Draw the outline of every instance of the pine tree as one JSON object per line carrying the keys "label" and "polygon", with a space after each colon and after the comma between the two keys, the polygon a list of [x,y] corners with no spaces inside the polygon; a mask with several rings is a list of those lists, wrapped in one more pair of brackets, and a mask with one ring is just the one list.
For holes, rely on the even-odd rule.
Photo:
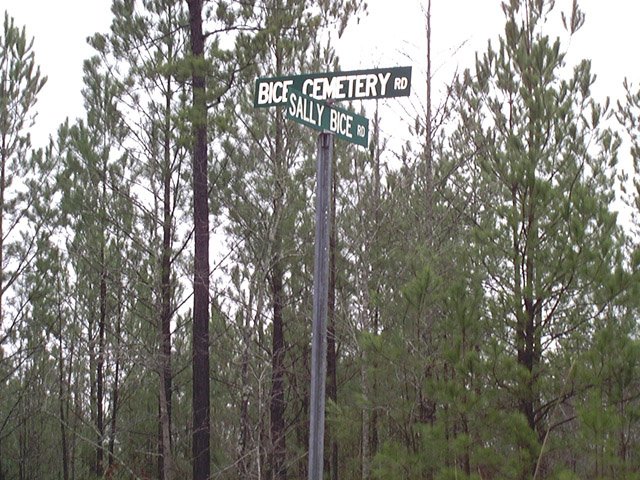
{"label": "pine tree", "polygon": [[[216,142],[212,132],[213,122],[209,122],[209,116],[213,114],[213,107],[223,105],[229,91],[236,87],[236,76],[247,67],[247,59],[241,54],[220,47],[224,36],[233,32],[252,31],[255,27],[243,23],[252,17],[253,10],[250,5],[221,3],[216,10],[204,9],[202,0],[187,0],[189,15],[189,30],[190,48],[184,64],[191,78],[191,100],[189,119],[191,129],[192,157],[194,248],[194,261],[193,351],[193,445],[193,479],[209,478],[211,465],[210,432],[210,385],[209,376],[210,362],[209,309],[216,305],[216,301],[210,301],[209,222],[210,204],[211,198],[218,202],[219,196],[209,185],[210,165],[214,163],[210,158],[209,144]],[[221,124],[227,112],[218,112]]]}
{"label": "pine tree", "polygon": [[186,87],[180,65],[187,39],[183,26],[187,21],[184,5],[168,1],[133,3],[115,1],[112,9],[114,16],[110,32],[106,35],[96,34],[90,41],[107,63],[120,66],[113,71],[120,72],[122,84],[126,86],[118,100],[121,108],[128,113],[126,148],[135,161],[133,174],[138,184],[144,184],[145,192],[139,192],[138,216],[140,224],[132,234],[140,235],[140,244],[146,244],[150,263],[156,265],[151,276],[156,307],[158,338],[159,415],[158,468],[160,477],[165,479],[177,476],[172,451],[172,407],[173,403],[172,334],[171,327],[176,308],[182,301],[177,296],[176,274],[183,259],[181,244],[188,242],[189,234],[183,239],[176,233],[179,217],[186,214],[187,189],[183,171],[187,169],[186,128],[184,120]]}
{"label": "pine tree", "polygon": [[[257,6],[255,22],[261,27],[260,33],[247,41],[246,53],[255,57],[258,63],[241,77],[247,81],[238,101],[240,109],[230,128],[224,146],[229,159],[227,178],[229,182],[225,204],[230,220],[228,232],[240,245],[233,257],[238,264],[236,274],[250,282],[254,308],[270,311],[256,317],[256,311],[246,310],[241,317],[246,322],[250,317],[258,320],[256,339],[270,354],[270,367],[256,364],[255,369],[270,368],[270,394],[254,399],[260,404],[257,410],[269,408],[268,427],[262,423],[262,418],[248,418],[251,412],[244,410],[244,426],[253,421],[258,450],[264,452],[260,460],[267,471],[267,478],[282,479],[293,475],[306,477],[307,460],[301,453],[308,448],[308,433],[306,413],[308,409],[308,384],[309,328],[301,319],[309,317],[311,309],[312,245],[312,203],[307,192],[313,189],[312,160],[316,152],[311,139],[316,136],[285,120],[283,109],[256,110],[251,104],[253,83],[256,77],[284,75],[335,68],[332,54],[321,60],[322,46],[315,39],[333,22],[346,22],[357,8],[347,2],[335,2],[315,8],[299,0],[266,0]],[[246,342],[253,336],[244,326],[238,326]],[[263,315],[272,323],[265,336],[262,331],[267,329]],[[251,389],[255,395],[265,387],[260,384]],[[241,289],[232,296],[246,298]],[[249,399],[244,398],[242,407],[248,409]]]}
{"label": "pine tree", "polygon": [[[89,359],[89,389],[91,422],[95,429],[95,459],[92,470],[99,477],[113,464],[113,454],[108,455],[109,444],[116,434],[116,418],[121,365],[117,345],[122,318],[122,280],[126,247],[124,240],[130,230],[131,214],[127,187],[122,184],[128,165],[128,156],[118,152],[124,131],[121,117],[115,102],[121,87],[108,73],[96,57],[86,61],[84,67],[86,122],[81,120],[60,133],[67,137],[64,155],[65,166],[61,174],[62,198],[61,208],[64,213],[66,226],[71,227],[73,232],[67,246],[76,281],[75,299],[79,315],[85,323],[86,346]],[[112,337],[116,339],[115,353],[112,357]],[[112,358],[116,375],[110,375]],[[107,406],[112,407],[110,424]]]}
{"label": "pine tree", "polygon": [[2,34],[0,38],[0,348],[16,327],[17,318],[12,310],[7,310],[5,304],[15,282],[21,273],[26,269],[33,254],[34,246],[32,242],[28,242],[16,250],[23,255],[13,256],[9,253],[11,246],[18,238],[23,227],[28,205],[27,199],[20,192],[20,187],[14,180],[28,174],[28,156],[31,145],[28,129],[33,125],[35,114],[33,110],[37,100],[37,95],[46,83],[46,77],[42,76],[39,68],[36,64],[33,49],[33,40],[28,40],[25,29],[16,27],[13,19],[5,11]]}
{"label": "pine tree", "polygon": [[[29,159],[31,144],[29,133],[35,118],[34,108],[39,93],[47,81],[34,61],[33,40],[28,39],[25,28],[20,29],[15,24],[14,19],[5,11],[0,36],[0,386],[8,392],[7,399],[0,401],[0,476],[16,474],[11,465],[6,466],[7,436],[15,426],[14,419],[21,421],[16,415],[21,410],[22,400],[28,398],[27,391],[22,389],[20,380],[16,380],[15,375],[22,372],[21,365],[32,352],[21,350],[23,334],[22,329],[27,298],[18,293],[18,286],[32,262],[38,247],[36,231],[42,226],[36,225],[29,226],[28,212],[31,199],[24,191],[20,178],[34,178],[35,173],[29,170]],[[8,347],[17,348],[17,352],[6,356],[3,350]]]}
{"label": "pine tree", "polygon": [[[575,66],[572,75],[564,75],[565,62],[559,39],[553,40],[545,33],[545,19],[553,12],[553,1],[523,0],[504,4],[505,32],[495,50],[492,45],[477,59],[474,71],[467,70],[455,87],[459,124],[452,141],[451,163],[465,166],[449,178],[449,189],[468,205],[464,211],[473,235],[474,261],[481,275],[485,297],[482,315],[491,327],[489,362],[500,366],[494,377],[496,392],[509,407],[503,419],[519,426],[500,440],[518,449],[515,458],[503,460],[502,477],[531,478],[536,469],[545,433],[554,426],[549,412],[567,393],[546,379],[567,377],[568,366],[554,363],[563,348],[580,349],[578,338],[585,338],[614,296],[598,300],[599,286],[615,267],[619,245],[616,217],[610,210],[616,159],[616,143],[611,132],[600,124],[609,111],[591,98],[589,89],[594,80],[587,60]],[[584,20],[576,4],[567,23],[571,34],[577,30]]]}

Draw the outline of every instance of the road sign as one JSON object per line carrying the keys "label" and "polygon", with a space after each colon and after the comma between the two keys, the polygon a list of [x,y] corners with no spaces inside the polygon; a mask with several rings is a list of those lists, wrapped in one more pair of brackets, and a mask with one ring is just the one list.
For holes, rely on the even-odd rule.
{"label": "road sign", "polygon": [[287,93],[287,118],[320,131],[326,131],[334,134],[339,138],[364,146],[368,146],[368,119],[364,117],[315,99],[295,89],[289,89]]}
{"label": "road sign", "polygon": [[392,68],[265,78],[257,79],[254,97],[254,107],[268,107],[286,105],[287,117],[297,122],[323,132],[318,137],[316,215],[312,333],[311,387],[308,480],[320,480],[323,474],[324,436],[324,404],[326,369],[326,332],[329,259],[329,216],[331,195],[332,133],[342,139],[367,147],[368,143],[368,119],[333,105],[333,101],[343,100],[387,98],[410,95],[411,67]]}
{"label": "road sign", "polygon": [[318,73],[291,76],[264,78],[257,79],[254,95],[254,107],[269,107],[288,104],[288,91],[294,89],[318,100],[344,100],[389,98],[409,95],[411,86],[411,67],[395,67],[387,68],[340,72]]}

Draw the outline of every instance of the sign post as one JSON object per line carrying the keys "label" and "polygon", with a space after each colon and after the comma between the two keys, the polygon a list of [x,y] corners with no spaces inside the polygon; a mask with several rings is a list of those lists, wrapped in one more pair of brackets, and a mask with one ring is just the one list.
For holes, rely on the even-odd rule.
{"label": "sign post", "polygon": [[335,106],[333,102],[341,100],[388,98],[410,95],[411,67],[388,68],[341,72],[319,73],[281,77],[257,78],[254,96],[254,108],[285,106],[288,118],[321,132],[317,139],[316,206],[315,218],[316,222],[314,267],[310,405],[310,422],[308,472],[308,480],[322,480],[323,474],[327,337],[328,286],[329,280],[329,246],[331,207],[331,174],[333,159],[333,136],[363,146],[368,147],[368,119],[349,111]]}
{"label": "sign post", "polygon": [[315,253],[314,262],[312,335],[311,370],[310,413],[310,427],[308,464],[309,480],[322,480],[324,449],[325,402],[327,340],[328,281],[329,273],[329,246],[331,206],[331,189],[333,145],[333,137],[330,133],[324,132],[318,136],[317,151],[317,168]]}

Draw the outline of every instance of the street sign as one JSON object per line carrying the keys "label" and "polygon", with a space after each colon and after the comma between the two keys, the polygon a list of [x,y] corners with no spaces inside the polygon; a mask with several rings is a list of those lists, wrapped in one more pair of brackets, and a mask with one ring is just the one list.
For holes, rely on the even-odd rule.
{"label": "street sign", "polygon": [[320,131],[333,133],[339,138],[367,147],[368,143],[368,119],[344,109],[317,100],[294,89],[287,89],[287,118]]}
{"label": "street sign", "polygon": [[411,67],[394,67],[387,68],[340,72],[318,73],[291,76],[264,78],[257,79],[254,95],[254,107],[269,107],[288,104],[288,90],[293,89],[318,100],[344,100],[389,98],[409,95],[411,86]]}
{"label": "street sign", "polygon": [[330,182],[333,151],[332,133],[339,138],[367,147],[369,119],[335,106],[334,101],[345,100],[387,98],[410,95],[411,67],[398,67],[344,72],[318,73],[303,75],[257,79],[254,97],[254,107],[269,107],[286,105],[287,118],[322,132],[318,137],[316,213],[316,226],[314,266],[311,372],[308,469],[308,480],[320,480],[323,475],[326,363],[327,309],[329,258],[330,202],[332,191]]}

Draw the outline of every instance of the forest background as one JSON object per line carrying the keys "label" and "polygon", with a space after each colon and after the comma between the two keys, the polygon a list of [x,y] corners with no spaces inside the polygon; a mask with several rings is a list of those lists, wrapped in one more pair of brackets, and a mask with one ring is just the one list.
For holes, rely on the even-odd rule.
{"label": "forest background", "polygon": [[[13,22],[9,7],[0,37],[0,241],[0,479],[169,478],[305,479],[308,434],[310,327],[313,262],[314,134],[283,119],[283,112],[252,109],[253,82],[259,76],[341,69],[339,38],[366,18],[366,6],[357,0],[149,1],[113,0],[111,22],[90,37],[91,56],[83,64],[83,112],[58,126],[42,149],[30,139],[48,73],[38,69],[37,31]],[[494,6],[501,23],[472,60],[453,68],[447,81],[433,87],[431,1],[420,4],[425,43],[413,53],[400,48],[407,64],[418,62],[412,88],[419,92],[405,103],[375,102],[365,112],[372,119],[369,149],[336,143],[329,313],[326,476],[332,479],[640,478],[640,344],[638,340],[640,167],[638,77],[620,78],[610,100],[599,92],[590,61],[575,57],[570,48],[591,19],[574,1],[512,0]]]}

